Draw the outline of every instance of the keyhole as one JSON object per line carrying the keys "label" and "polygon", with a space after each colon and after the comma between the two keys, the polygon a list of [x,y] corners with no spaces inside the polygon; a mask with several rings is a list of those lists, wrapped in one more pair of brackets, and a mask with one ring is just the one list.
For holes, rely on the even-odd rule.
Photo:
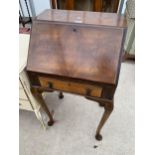
{"label": "keyhole", "polygon": [[76,32],[77,31],[76,28],[73,28],[73,31]]}

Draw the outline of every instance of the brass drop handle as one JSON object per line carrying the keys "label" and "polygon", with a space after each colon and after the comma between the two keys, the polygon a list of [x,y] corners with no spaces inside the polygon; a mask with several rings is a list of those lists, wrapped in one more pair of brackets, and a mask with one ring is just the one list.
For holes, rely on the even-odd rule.
{"label": "brass drop handle", "polygon": [[51,89],[53,88],[53,84],[50,82],[48,82],[48,88],[52,88]]}
{"label": "brass drop handle", "polygon": [[91,89],[87,88],[86,91],[86,95],[89,96],[91,95]]}
{"label": "brass drop handle", "polygon": [[73,32],[77,32],[77,29],[75,28],[73,28]]}

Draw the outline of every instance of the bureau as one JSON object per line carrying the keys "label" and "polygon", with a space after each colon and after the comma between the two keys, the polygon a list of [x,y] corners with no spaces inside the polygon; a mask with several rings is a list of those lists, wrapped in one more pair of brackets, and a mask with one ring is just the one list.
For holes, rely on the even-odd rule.
{"label": "bureau", "polygon": [[[105,111],[97,128],[95,136],[97,140],[101,140],[102,136],[100,133],[103,126],[113,110],[114,98],[115,89],[116,89],[118,81],[121,63],[121,58],[123,50],[123,47],[126,30],[126,21],[124,17],[117,14],[109,13],[103,13],[83,11],[50,10],[46,10],[33,20],[29,49],[27,65],[27,71],[31,85],[31,90],[36,99],[45,107],[44,109],[48,115],[50,120],[49,119],[48,125],[53,125],[54,121],[52,116],[48,109],[43,99],[41,94],[46,91],[50,92],[57,91],[71,93],[77,95],[81,95],[90,100],[96,101],[100,106],[105,108]],[[62,98],[64,94],[60,93],[60,98]]]}

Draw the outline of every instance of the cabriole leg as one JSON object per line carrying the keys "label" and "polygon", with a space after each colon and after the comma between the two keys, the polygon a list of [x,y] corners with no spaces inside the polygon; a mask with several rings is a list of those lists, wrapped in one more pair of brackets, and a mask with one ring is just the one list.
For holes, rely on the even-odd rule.
{"label": "cabriole leg", "polygon": [[[111,113],[113,110],[113,103],[107,103],[103,104],[103,105],[105,109],[105,112],[104,112],[99,124],[97,128],[95,138],[98,140],[102,140],[102,135],[100,133],[102,128],[109,117]],[[103,103],[99,104],[102,105],[102,104]]]}
{"label": "cabriole leg", "polygon": [[59,92],[59,99],[63,99],[64,97],[63,93],[61,92]]}

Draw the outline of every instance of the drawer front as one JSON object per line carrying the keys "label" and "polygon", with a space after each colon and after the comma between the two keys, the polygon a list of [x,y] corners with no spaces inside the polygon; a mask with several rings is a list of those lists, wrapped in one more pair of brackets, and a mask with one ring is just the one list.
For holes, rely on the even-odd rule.
{"label": "drawer front", "polygon": [[19,107],[20,109],[32,111],[33,109],[29,101],[27,100],[25,100],[19,99]]}
{"label": "drawer front", "polygon": [[76,82],[64,81],[52,78],[40,77],[39,76],[39,80],[42,87],[49,88],[53,89],[60,90],[67,92],[83,95],[85,95],[97,97],[101,97],[102,89],[101,87],[87,84],[84,84]]}
{"label": "drawer front", "polygon": [[28,99],[25,93],[24,89],[19,89],[19,98],[21,99],[28,100]]}

